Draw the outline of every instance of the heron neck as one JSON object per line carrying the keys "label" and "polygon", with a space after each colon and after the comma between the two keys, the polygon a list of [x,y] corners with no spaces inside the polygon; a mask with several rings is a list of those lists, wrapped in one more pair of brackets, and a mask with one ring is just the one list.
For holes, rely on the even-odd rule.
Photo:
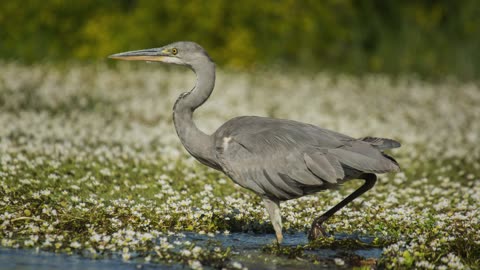
{"label": "heron neck", "polygon": [[196,73],[197,79],[195,87],[189,92],[182,94],[177,100],[174,107],[173,119],[176,131],[182,143],[187,151],[198,160],[204,164],[214,168],[218,168],[213,150],[213,138],[200,130],[195,124],[193,120],[193,112],[208,99],[213,90],[215,82],[215,64],[206,58],[196,66],[191,66],[192,70]]}

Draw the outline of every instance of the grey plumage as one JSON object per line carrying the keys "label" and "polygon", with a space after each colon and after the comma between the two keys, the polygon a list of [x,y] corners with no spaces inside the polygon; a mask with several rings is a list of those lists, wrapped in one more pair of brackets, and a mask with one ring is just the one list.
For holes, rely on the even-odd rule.
{"label": "grey plumage", "polygon": [[122,53],[109,56],[115,59],[157,61],[189,66],[197,74],[197,83],[191,91],[180,95],[174,106],[174,122],[177,133],[186,150],[202,163],[225,173],[237,184],[254,192],[263,198],[279,243],[283,240],[279,201],[297,198],[323,190],[334,188],[351,179],[365,179],[365,184],[341,202],[315,220],[309,234],[309,239],[314,239],[324,232],[321,224],[332,215],[351,201],[371,188],[376,182],[375,173],[385,173],[399,170],[399,165],[393,158],[383,153],[384,150],[400,147],[399,143],[390,139],[367,137],[357,139],[309,124],[289,120],[250,116],[237,117],[226,122],[213,135],[208,135],[199,130],[193,121],[193,112],[207,100],[214,88],[215,76],[215,65],[203,48],[192,42],[178,42],[159,48]]}
{"label": "grey plumage", "polygon": [[347,180],[358,177],[361,173],[381,173],[399,170],[398,165],[384,155],[367,141],[359,140],[328,130],[311,125],[289,120],[267,118],[252,116],[245,116],[232,119],[220,127],[214,134],[215,147],[219,163],[227,175],[243,187],[251,190],[262,196],[272,197],[279,200],[285,200],[292,199],[340,184]]}
{"label": "grey plumage", "polygon": [[371,137],[365,137],[358,139],[368,143],[374,147],[382,151],[385,150],[390,149],[397,148],[401,146],[399,142],[390,139]]}

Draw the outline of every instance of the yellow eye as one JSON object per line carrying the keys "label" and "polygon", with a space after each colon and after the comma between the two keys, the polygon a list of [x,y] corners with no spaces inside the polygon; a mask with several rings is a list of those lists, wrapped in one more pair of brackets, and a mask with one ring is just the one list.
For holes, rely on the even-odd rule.
{"label": "yellow eye", "polygon": [[178,52],[179,51],[175,48],[174,47],[171,51],[173,55],[176,55]]}

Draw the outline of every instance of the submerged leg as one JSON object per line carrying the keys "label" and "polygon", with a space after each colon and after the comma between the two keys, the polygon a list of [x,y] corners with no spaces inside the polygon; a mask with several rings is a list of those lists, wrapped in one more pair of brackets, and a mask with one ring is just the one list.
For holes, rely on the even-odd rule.
{"label": "submerged leg", "polygon": [[377,178],[375,174],[369,173],[365,173],[358,178],[365,180],[365,183],[351,194],[339,203],[323,214],[314,220],[308,236],[309,240],[313,240],[319,237],[321,234],[326,235],[326,233],[322,226],[322,223],[332,216],[336,212],[352,201],[356,198],[364,193],[370,189],[375,185]]}
{"label": "submerged leg", "polygon": [[272,224],[276,234],[277,243],[280,245],[283,239],[282,228],[282,223],[280,209],[279,201],[274,199],[264,198],[263,200],[268,213]]}

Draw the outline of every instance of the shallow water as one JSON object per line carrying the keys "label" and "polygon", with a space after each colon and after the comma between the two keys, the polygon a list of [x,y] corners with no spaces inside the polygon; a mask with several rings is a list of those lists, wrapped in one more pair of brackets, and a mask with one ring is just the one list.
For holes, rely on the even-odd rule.
{"label": "shallow water", "polygon": [[95,270],[138,269],[183,269],[181,265],[171,265],[148,264],[144,263],[140,264],[133,262],[123,262],[120,257],[111,259],[105,259],[95,260],[82,257],[78,255],[67,255],[62,253],[58,253],[41,251],[36,251],[32,249],[12,249],[0,247],[0,269],[32,270],[63,269],[74,270],[78,269]]}
{"label": "shallow water", "polygon": [[[268,254],[261,251],[265,246],[271,244],[275,241],[275,234],[269,234],[234,233],[227,235],[218,235],[213,238],[205,235],[200,235],[192,233],[187,233],[185,238],[200,245],[205,244],[212,240],[221,242],[224,247],[231,247],[234,255],[233,259],[242,263],[250,269],[299,269],[299,267],[306,269],[317,269],[323,265],[327,268],[331,268],[334,264],[333,260],[336,258],[347,258],[356,257],[361,260],[378,260],[382,253],[382,248],[348,249],[323,249],[321,248],[304,252],[310,255],[314,256],[321,264],[315,264],[299,259],[289,259],[285,257]],[[308,244],[307,234],[301,232],[291,234],[285,234],[282,246],[294,247]],[[336,240],[351,239],[356,239],[366,243],[372,243],[373,237],[343,234],[334,234]]]}
{"label": "shallow water", "polygon": [[[314,255],[321,264],[316,264],[300,259],[289,259],[285,257],[268,254],[262,251],[265,246],[271,244],[275,238],[273,234],[232,233],[227,235],[220,234],[213,237],[187,232],[184,237],[173,236],[170,240],[189,241],[194,242],[200,246],[206,246],[212,241],[219,242],[225,247],[230,247],[233,255],[232,259],[241,263],[250,269],[317,269],[323,266],[327,268],[334,266],[333,259],[355,256],[365,260],[377,260],[382,254],[382,248],[358,249],[354,250],[338,249],[319,249],[304,251],[310,255]],[[37,269],[95,269],[185,269],[181,263],[173,265],[130,262],[124,262],[119,255],[112,258],[95,260],[76,255],[57,254],[52,252],[18,249],[0,248],[0,269],[20,269],[24,270]],[[283,246],[295,246],[308,244],[306,233],[286,234]],[[338,239],[352,238],[359,239],[359,236],[339,234],[334,237]],[[363,237],[362,242],[370,242],[371,238]]]}

